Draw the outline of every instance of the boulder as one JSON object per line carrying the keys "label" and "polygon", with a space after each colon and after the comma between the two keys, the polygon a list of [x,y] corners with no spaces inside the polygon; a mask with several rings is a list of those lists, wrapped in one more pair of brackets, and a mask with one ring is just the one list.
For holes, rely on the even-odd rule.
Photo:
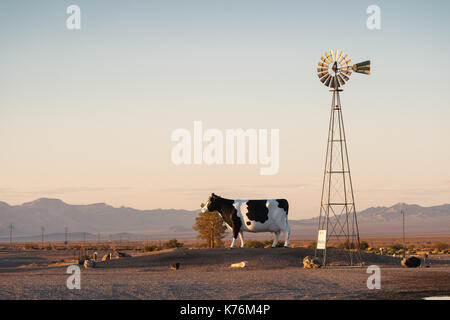
{"label": "boulder", "polygon": [[180,263],[177,262],[177,263],[171,265],[170,268],[172,270],[178,270],[180,266]]}
{"label": "boulder", "polygon": [[107,254],[103,256],[102,261],[103,261],[111,260],[111,254]]}
{"label": "boulder", "polygon": [[402,259],[401,264],[403,267],[408,268],[415,268],[420,266],[421,264],[421,259],[420,259],[416,257],[408,257],[410,258],[406,258]]}
{"label": "boulder", "polygon": [[84,263],[84,267],[87,268],[95,268],[96,264],[95,260],[91,259],[92,260],[85,260]]}
{"label": "boulder", "polygon": [[116,251],[114,252],[115,256],[116,256],[120,258],[123,257],[131,257],[131,255],[127,253],[123,252]]}
{"label": "boulder", "polygon": [[303,267],[306,268],[319,268],[321,267],[321,263],[320,259],[308,256],[306,256],[303,260]]}
{"label": "boulder", "polygon": [[244,268],[248,266],[248,262],[247,261],[243,261],[239,263],[235,263],[230,266],[232,268]]}

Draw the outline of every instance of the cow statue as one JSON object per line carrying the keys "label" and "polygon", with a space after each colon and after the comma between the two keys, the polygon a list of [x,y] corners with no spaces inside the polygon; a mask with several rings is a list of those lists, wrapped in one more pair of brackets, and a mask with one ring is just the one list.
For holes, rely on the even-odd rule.
{"label": "cow statue", "polygon": [[284,247],[288,248],[289,244],[290,228],[288,222],[288,201],[284,199],[254,200],[234,200],[223,198],[212,193],[206,204],[202,204],[202,212],[218,212],[223,219],[226,225],[233,233],[233,239],[230,248],[234,248],[238,234],[241,242],[241,247],[245,246],[243,235],[243,231],[252,232],[271,232],[275,235],[272,248],[276,247],[279,239],[280,232],[283,231],[285,235],[285,242]]}

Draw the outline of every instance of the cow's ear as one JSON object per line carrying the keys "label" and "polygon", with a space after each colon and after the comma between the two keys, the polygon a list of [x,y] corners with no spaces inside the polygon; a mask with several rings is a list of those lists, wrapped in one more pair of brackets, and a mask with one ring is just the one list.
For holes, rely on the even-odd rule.
{"label": "cow's ear", "polygon": [[211,197],[215,197],[216,196],[213,192],[211,195]]}

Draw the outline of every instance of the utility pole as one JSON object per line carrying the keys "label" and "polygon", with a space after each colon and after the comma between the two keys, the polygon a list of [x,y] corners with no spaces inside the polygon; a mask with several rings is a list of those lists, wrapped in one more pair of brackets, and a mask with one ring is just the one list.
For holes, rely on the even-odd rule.
{"label": "utility pole", "polygon": [[402,222],[403,228],[403,258],[407,257],[406,256],[406,251],[405,234],[405,215],[403,210],[401,210],[402,217],[403,223]]}
{"label": "utility pole", "polygon": [[44,237],[45,227],[41,226],[41,238],[42,236],[41,240],[42,244],[42,248],[44,245]]}
{"label": "utility pole", "polygon": [[9,225],[10,233],[10,245],[12,245],[12,234],[14,227],[12,223]]}
{"label": "utility pole", "polygon": [[66,247],[68,243],[68,227],[65,227],[65,240],[64,243]]}

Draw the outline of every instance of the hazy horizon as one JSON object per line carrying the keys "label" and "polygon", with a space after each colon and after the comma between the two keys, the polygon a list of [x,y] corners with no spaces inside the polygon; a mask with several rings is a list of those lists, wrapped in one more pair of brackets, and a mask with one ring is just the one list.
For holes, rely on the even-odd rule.
{"label": "hazy horizon", "polygon": [[[450,21],[447,17],[450,7],[448,1],[376,1],[381,10],[381,30],[368,30],[366,25],[368,1],[326,2],[274,1],[129,1],[75,1],[81,9],[81,30],[68,30],[66,9],[73,2],[47,0],[36,2],[20,0],[0,3],[0,38],[2,45],[0,64],[0,144],[2,148],[0,199],[10,204],[19,204],[43,197],[63,199],[66,203],[106,203],[116,207],[196,209],[212,192],[227,198],[287,198],[295,220],[319,215],[331,96],[316,76],[316,64],[327,49],[344,50],[354,62],[372,60],[372,75],[352,74],[341,96],[357,212],[369,207],[404,202],[430,206],[446,203],[450,197],[450,126],[450,95],[446,70],[450,65],[444,54],[449,51]],[[201,120],[205,128],[280,129],[279,174],[264,177],[259,174],[260,165],[174,165],[171,161],[171,133],[180,127],[192,131],[195,120]]]}

